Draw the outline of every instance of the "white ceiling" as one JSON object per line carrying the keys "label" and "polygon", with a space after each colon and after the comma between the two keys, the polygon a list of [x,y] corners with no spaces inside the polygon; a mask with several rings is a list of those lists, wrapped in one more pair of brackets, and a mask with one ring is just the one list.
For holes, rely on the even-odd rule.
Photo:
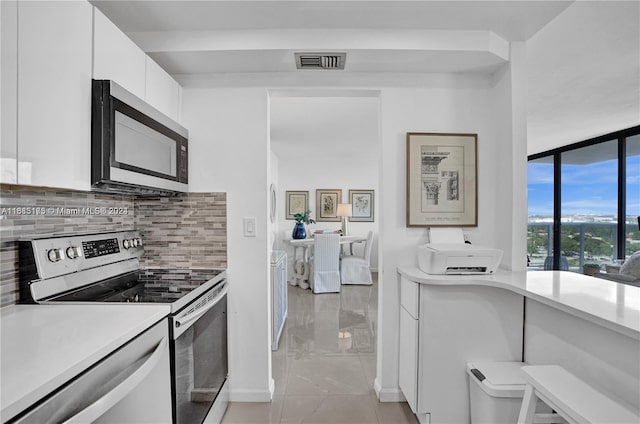
{"label": "white ceiling", "polygon": [[[302,73],[307,80],[315,78],[316,72],[324,72],[323,79],[340,79],[346,76],[376,73],[492,72],[508,60],[508,41],[528,39],[570,5],[571,1],[255,1],[130,1],[92,0],[96,6],[164,68],[186,86],[193,75],[206,75],[210,83],[219,77],[222,85],[229,82],[229,74],[241,74],[251,78],[268,76],[271,80]],[[345,71],[296,71],[293,54],[296,50],[320,52],[347,51]]]}
{"label": "white ceiling", "polygon": [[[240,85],[318,87],[363,86],[422,82],[430,73],[490,73],[509,61],[509,42],[528,39],[569,6],[573,1],[244,1],[92,0],[95,5],[159,64],[184,86],[219,86]],[[330,155],[373,154],[372,142],[377,142],[377,102],[369,98],[334,95],[271,99],[272,150],[281,157],[300,155],[299,146],[303,142],[305,156],[320,158],[328,151]],[[294,56],[295,51],[328,52],[348,52],[344,71],[296,70]]]}
{"label": "white ceiling", "polygon": [[[509,42],[527,40],[528,126],[529,154],[632,125],[638,122],[640,70],[638,1],[456,1],[405,1],[329,0],[243,1],[90,0],[109,18],[184,86],[335,87],[422,86],[439,73],[466,73],[487,76],[509,61]],[[294,55],[296,51],[347,52],[345,71],[295,70]],[[304,129],[316,125],[320,113],[311,111],[296,118],[301,136],[310,136]],[[272,130],[279,134],[279,126],[291,125],[291,120],[271,120]],[[344,110],[342,115],[325,115],[335,123],[350,112]],[[326,114],[338,109],[329,107]]]}

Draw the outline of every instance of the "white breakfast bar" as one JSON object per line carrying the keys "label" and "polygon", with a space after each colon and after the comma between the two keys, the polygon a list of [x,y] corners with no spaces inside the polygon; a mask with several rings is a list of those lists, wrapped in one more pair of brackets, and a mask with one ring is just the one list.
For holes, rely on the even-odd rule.
{"label": "white breakfast bar", "polygon": [[560,365],[590,385],[622,403],[636,414],[640,414],[640,288],[574,273],[558,271],[510,272],[500,270],[494,275],[447,276],[426,274],[416,267],[402,267],[398,269],[400,284],[400,323],[399,384],[413,411],[421,422],[440,423],[466,423],[470,421],[468,380],[465,371],[466,363],[477,361],[522,361],[532,365]]}

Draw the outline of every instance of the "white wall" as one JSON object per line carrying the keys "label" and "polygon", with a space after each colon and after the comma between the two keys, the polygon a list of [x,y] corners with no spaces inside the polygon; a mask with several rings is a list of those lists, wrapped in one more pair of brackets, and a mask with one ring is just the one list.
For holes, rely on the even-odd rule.
{"label": "white wall", "polygon": [[[511,243],[525,244],[525,239],[501,238],[496,235],[505,230],[503,221],[508,220],[511,232],[521,214],[526,221],[526,203],[513,205],[514,192],[526,192],[523,174],[527,168],[511,164],[507,159],[522,155],[520,147],[514,148],[510,146],[520,124],[510,112],[515,94],[509,90],[510,79],[506,79],[502,88],[484,75],[435,77],[428,88],[384,88],[380,90],[380,139],[377,172],[345,184],[336,171],[348,166],[339,160],[312,172],[313,160],[307,157],[299,166],[284,165],[282,157],[270,161],[267,89],[186,89],[184,93],[184,123],[190,129],[191,151],[191,188],[195,191],[226,191],[228,195],[229,270],[231,283],[230,304],[230,367],[232,399],[268,401],[271,384],[269,337],[269,306],[267,253],[270,249],[267,198],[269,185],[276,169],[269,169],[269,162],[277,162],[279,210],[283,208],[285,189],[309,189],[314,209],[315,188],[341,188],[346,191],[353,184],[376,189],[376,223],[379,228],[379,273],[378,360],[376,386],[382,400],[402,400],[398,386],[398,265],[416,265],[416,246],[427,242],[427,229],[407,228],[405,220],[406,132],[462,132],[478,134],[478,227],[467,230],[471,242],[512,251]],[[244,238],[241,233],[243,216],[257,216],[258,238]],[[289,185],[301,171],[318,176],[304,187]],[[497,193],[496,188],[504,170],[513,183]],[[335,170],[333,176],[319,176],[327,169]],[[503,120],[512,122],[501,129],[497,128]],[[511,259],[506,265],[511,268],[518,260]],[[322,225],[337,227],[339,223]],[[284,221],[290,229],[291,221]]]}
{"label": "white wall", "polygon": [[529,89],[527,94],[529,155],[640,124],[640,3],[636,1],[576,1],[527,41],[527,77],[529,81]]}
{"label": "white wall", "polygon": [[495,130],[495,136],[498,147],[493,158],[500,166],[497,180],[495,182],[493,203],[495,207],[497,245],[504,251],[501,267],[509,270],[526,271],[527,209],[527,179],[526,171],[527,167],[526,102],[526,71],[525,67],[526,49],[524,43],[511,43],[510,50],[511,62],[494,75],[492,118]]}
{"label": "white wall", "polygon": [[405,220],[406,148],[406,132],[441,132],[478,133],[478,227],[468,231],[472,243],[498,247],[496,234],[499,230],[499,200],[506,199],[511,203],[508,193],[496,194],[495,186],[503,166],[496,158],[500,146],[495,136],[492,113],[493,106],[492,87],[481,77],[461,77],[452,77],[444,88],[382,89],[381,103],[382,141],[379,203],[381,207],[380,241],[383,261],[380,274],[378,359],[376,385],[381,400],[398,400],[403,398],[398,389],[398,372],[399,284],[396,270],[398,266],[417,266],[416,245],[427,243],[427,230],[420,228],[407,228]]}
{"label": "white wall", "polygon": [[[183,95],[183,122],[190,132],[190,191],[227,191],[227,223],[229,290],[228,300],[229,334],[229,366],[231,399],[239,401],[270,401],[273,389],[271,375],[270,334],[270,293],[268,289],[269,264],[268,257],[269,245],[267,201],[269,189],[268,103],[266,89],[185,89]],[[247,238],[242,235],[242,217],[256,217],[257,237]]]}

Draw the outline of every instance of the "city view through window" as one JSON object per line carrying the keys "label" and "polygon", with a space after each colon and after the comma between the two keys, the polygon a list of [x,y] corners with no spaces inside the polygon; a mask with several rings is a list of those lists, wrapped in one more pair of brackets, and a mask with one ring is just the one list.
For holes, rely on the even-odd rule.
{"label": "city view through window", "polygon": [[[618,139],[560,153],[561,194],[560,211],[560,269],[583,273],[583,266],[587,264],[598,264],[603,270],[605,264],[615,263],[618,258],[618,228],[624,230],[624,257],[628,258],[632,253],[640,250],[640,231],[637,226],[640,213],[640,135],[627,138],[626,155],[626,173],[625,184],[626,202],[625,221],[623,225],[618,225],[618,194],[619,190],[618,171]],[[554,193],[554,155],[541,157],[528,162],[528,267],[534,270],[553,269]]]}

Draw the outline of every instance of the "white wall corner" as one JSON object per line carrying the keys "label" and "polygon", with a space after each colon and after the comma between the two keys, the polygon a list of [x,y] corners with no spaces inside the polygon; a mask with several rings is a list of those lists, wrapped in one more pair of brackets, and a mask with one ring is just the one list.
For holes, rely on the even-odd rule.
{"label": "white wall corner", "polygon": [[526,271],[527,243],[528,204],[527,195],[527,103],[526,99],[527,87],[526,54],[526,42],[512,42],[510,50],[511,66],[511,79],[512,91],[511,95],[512,117],[512,149],[513,179],[512,186],[513,190],[511,243],[512,257],[510,269],[514,271]]}

